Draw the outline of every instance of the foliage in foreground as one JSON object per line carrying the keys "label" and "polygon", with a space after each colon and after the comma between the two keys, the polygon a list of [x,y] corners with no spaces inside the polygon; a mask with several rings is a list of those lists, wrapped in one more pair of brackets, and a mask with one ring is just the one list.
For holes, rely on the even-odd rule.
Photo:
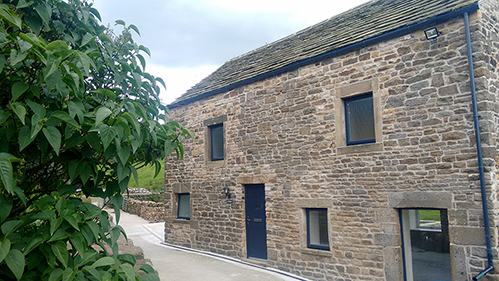
{"label": "foliage in foreground", "polygon": [[143,54],[149,54],[149,50],[133,41],[131,32],[139,33],[137,27],[116,21],[125,28],[121,35],[115,37],[109,29],[99,24],[99,12],[84,0],[5,0],[0,3],[0,280],[159,280],[150,266],[143,267],[144,276],[138,277],[133,268],[135,261],[133,255],[118,255],[117,239],[125,231],[119,226],[111,227],[106,211],[81,200],[82,196],[108,198],[113,203],[118,221],[122,197],[132,175],[137,179],[136,168],[152,163],[159,170],[159,160],[176,151],[178,158],[183,155],[182,140],[191,134],[179,124],[168,120],[166,116],[168,109],[160,103],[158,83],[163,81],[144,72],[145,64]]}

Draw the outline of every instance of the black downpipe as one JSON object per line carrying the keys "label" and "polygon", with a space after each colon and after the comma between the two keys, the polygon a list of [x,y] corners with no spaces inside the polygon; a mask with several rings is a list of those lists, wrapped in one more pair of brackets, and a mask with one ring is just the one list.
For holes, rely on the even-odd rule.
{"label": "black downpipe", "polygon": [[479,123],[479,119],[477,103],[475,84],[473,62],[471,45],[471,41],[469,21],[469,17],[467,11],[464,14],[467,50],[470,81],[473,112],[475,135],[477,150],[477,155],[478,163],[482,205],[483,211],[487,255],[488,267],[473,278],[475,281],[480,279],[493,270],[494,270],[492,253],[491,240],[488,211],[487,202],[484,173],[483,159]]}

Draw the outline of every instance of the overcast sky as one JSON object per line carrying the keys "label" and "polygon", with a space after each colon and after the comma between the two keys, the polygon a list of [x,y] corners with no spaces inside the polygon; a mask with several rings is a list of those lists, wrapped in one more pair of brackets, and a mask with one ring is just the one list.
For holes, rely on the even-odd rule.
{"label": "overcast sky", "polygon": [[304,1],[286,0],[119,0],[94,0],[94,5],[100,13],[104,24],[110,24],[114,29],[114,21],[118,19],[124,20],[128,24],[134,24],[140,29],[141,37],[135,36],[135,41],[149,48],[152,54],[146,67],[146,71],[165,80],[167,89],[161,91],[161,98],[167,105],[228,60],[264,45],[272,42],[366,2],[367,0],[310,0]]}

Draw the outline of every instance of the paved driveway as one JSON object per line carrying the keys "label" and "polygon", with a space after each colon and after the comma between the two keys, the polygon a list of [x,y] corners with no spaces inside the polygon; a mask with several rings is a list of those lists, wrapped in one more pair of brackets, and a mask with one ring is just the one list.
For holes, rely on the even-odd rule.
{"label": "paved driveway", "polygon": [[134,245],[142,248],[145,258],[151,260],[155,269],[157,270],[162,281],[237,281],[279,281],[283,280],[287,281],[306,280],[302,278],[296,278],[286,273],[281,274],[276,270],[269,270],[261,267],[255,266],[233,259],[219,256],[208,253],[197,252],[169,246],[163,243],[164,223],[150,223],[135,215],[121,212],[121,218],[119,223],[126,231],[128,238],[132,240]]}

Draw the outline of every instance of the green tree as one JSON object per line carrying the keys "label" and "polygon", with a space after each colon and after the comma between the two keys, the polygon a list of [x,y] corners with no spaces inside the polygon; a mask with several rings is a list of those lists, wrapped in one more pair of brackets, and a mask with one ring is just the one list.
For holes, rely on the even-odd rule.
{"label": "green tree", "polygon": [[[191,134],[180,125],[167,119],[168,109],[160,103],[158,83],[164,84],[162,80],[145,72],[144,54],[150,55],[149,49],[132,41],[132,33],[140,33],[136,26],[117,21],[124,31],[116,37],[110,29],[100,24],[100,15],[86,0],[3,0],[0,4],[0,280],[139,280],[133,268],[135,261],[133,255],[118,255],[117,238],[125,232],[120,226],[112,227],[105,211],[81,199],[82,195],[104,198],[112,201],[118,221],[122,196],[132,176],[137,180],[136,169],[145,165],[154,165],[159,171],[160,161],[174,151],[180,159],[183,154],[182,140]],[[145,266],[140,280],[159,280],[150,266]]]}

